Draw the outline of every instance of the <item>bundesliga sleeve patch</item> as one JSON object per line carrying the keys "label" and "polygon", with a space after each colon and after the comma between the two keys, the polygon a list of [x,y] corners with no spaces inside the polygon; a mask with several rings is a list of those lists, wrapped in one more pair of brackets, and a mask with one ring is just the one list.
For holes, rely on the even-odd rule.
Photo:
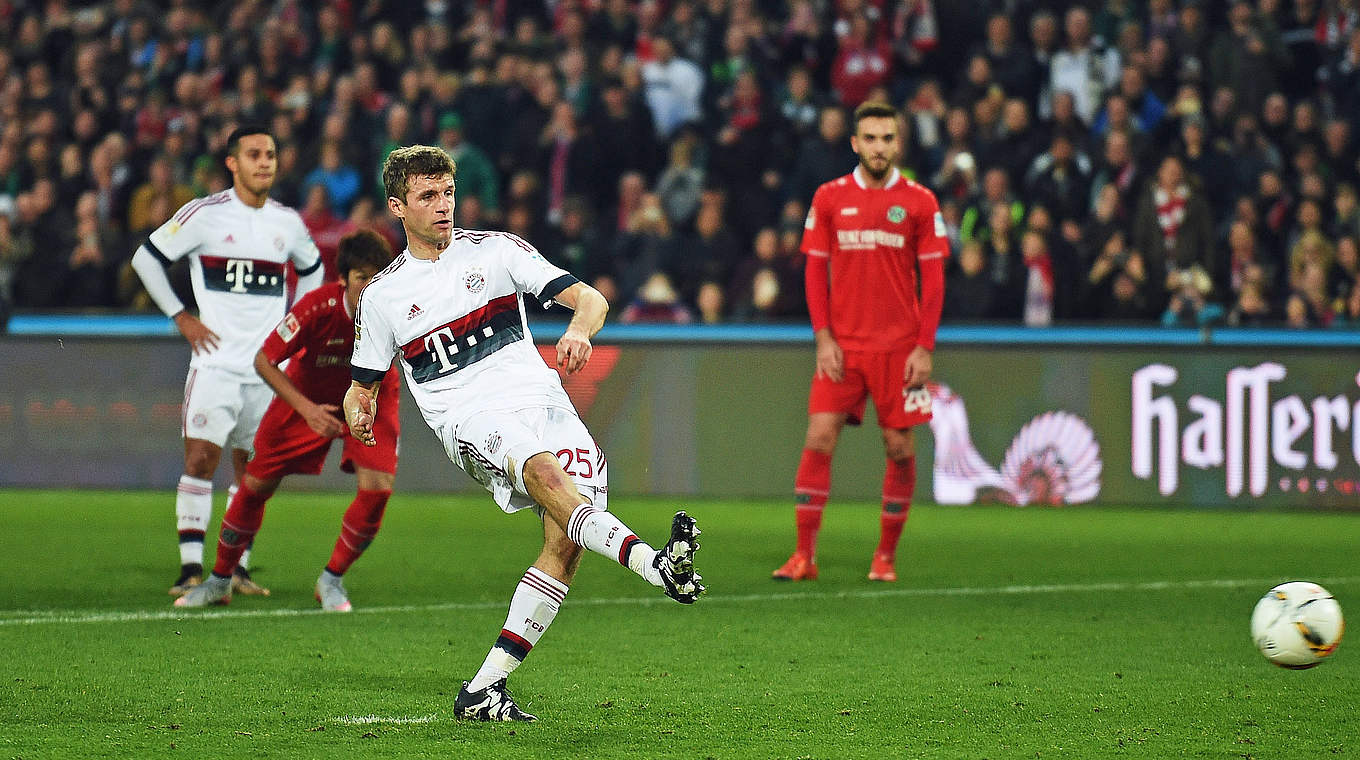
{"label": "bundesliga sleeve patch", "polygon": [[935,234],[938,237],[947,237],[947,229],[941,212],[934,212],[933,218]]}
{"label": "bundesliga sleeve patch", "polygon": [[806,230],[812,230],[815,226],[815,209],[810,208],[806,217],[804,226]]}
{"label": "bundesliga sleeve patch", "polygon": [[291,341],[297,335],[300,330],[300,326],[298,321],[294,314],[288,313],[285,317],[279,324],[276,329],[276,333],[283,342]]}

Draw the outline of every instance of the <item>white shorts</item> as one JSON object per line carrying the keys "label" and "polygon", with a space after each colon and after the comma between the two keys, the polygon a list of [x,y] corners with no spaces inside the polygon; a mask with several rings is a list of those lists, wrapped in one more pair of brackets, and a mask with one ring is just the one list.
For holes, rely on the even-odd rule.
{"label": "white shorts", "polygon": [[225,449],[240,449],[253,452],[253,440],[265,411],[274,396],[272,389],[262,382],[245,382],[240,374],[216,368],[191,368],[186,379],[182,418],[182,436],[186,439],[205,440]]}
{"label": "white shorts", "polygon": [[549,452],[555,454],[567,475],[573,479],[579,492],[597,508],[607,510],[607,464],[604,455],[578,416],[573,411],[552,407],[537,407],[510,412],[489,412],[478,414],[458,424],[439,428],[438,434],[450,459],[489,491],[498,505],[508,514],[537,505],[528,495],[523,483],[523,466],[527,460],[538,453]]}

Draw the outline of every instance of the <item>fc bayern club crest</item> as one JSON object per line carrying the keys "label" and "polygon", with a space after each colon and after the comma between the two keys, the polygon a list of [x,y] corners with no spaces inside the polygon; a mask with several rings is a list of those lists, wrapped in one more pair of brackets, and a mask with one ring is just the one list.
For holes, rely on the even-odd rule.
{"label": "fc bayern club crest", "polygon": [[479,270],[472,270],[467,273],[464,278],[464,282],[465,286],[470,293],[476,294],[480,293],[484,290],[486,282],[485,276]]}

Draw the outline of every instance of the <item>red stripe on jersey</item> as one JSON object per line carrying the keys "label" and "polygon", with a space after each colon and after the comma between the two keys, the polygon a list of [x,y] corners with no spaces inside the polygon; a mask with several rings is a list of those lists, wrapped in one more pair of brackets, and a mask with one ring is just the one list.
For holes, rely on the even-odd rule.
{"label": "red stripe on jersey", "polygon": [[176,218],[181,225],[188,222],[189,218],[193,216],[199,210],[206,207],[222,204],[229,201],[230,197],[226,195],[215,195],[206,197],[196,202],[186,206]]}
{"label": "red stripe on jersey", "polygon": [[450,322],[427,331],[424,335],[404,345],[402,350],[405,357],[410,359],[426,351],[425,338],[434,333],[448,328],[455,339],[468,333],[485,324],[492,318],[499,314],[518,309],[518,295],[512,293],[492,300],[484,306]]}
{"label": "red stripe on jersey", "polygon": [[226,268],[228,261],[247,261],[253,264],[252,274],[266,273],[271,274],[282,274],[284,270],[284,264],[279,262],[255,259],[244,259],[204,255],[199,258],[205,268]]}

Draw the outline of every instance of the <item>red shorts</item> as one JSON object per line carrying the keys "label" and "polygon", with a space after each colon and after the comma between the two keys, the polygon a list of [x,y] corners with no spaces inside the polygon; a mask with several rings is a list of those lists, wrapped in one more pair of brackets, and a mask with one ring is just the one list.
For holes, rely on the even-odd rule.
{"label": "red shorts", "polygon": [[808,408],[809,413],[845,413],[851,425],[861,424],[867,398],[873,396],[880,428],[903,429],[928,422],[931,418],[931,402],[929,392],[924,388],[908,389],[904,386],[906,361],[911,351],[896,352],[844,351],[844,378],[839,383],[822,376],[813,376]]}
{"label": "red shorts", "polygon": [[[271,480],[293,474],[321,474],[333,439],[323,438],[311,429],[301,415],[277,397],[267,409],[256,434],[254,455],[247,465],[246,472],[253,477],[263,480]],[[379,404],[374,427],[376,446],[368,447],[350,435],[347,426],[341,437],[343,449],[341,463],[341,470],[351,473],[358,467],[391,474],[396,473],[399,426],[398,403]]]}

